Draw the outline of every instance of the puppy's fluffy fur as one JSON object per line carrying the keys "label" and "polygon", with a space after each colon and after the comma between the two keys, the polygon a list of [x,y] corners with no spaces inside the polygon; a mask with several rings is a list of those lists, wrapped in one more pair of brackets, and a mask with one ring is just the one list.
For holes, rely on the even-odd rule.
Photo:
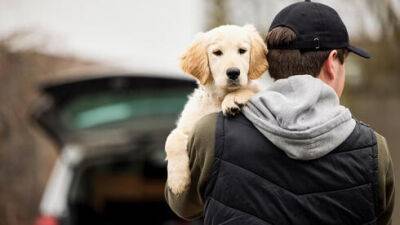
{"label": "puppy's fluffy fur", "polygon": [[[167,183],[172,192],[176,194],[182,193],[190,183],[190,179],[189,160],[187,152],[187,147],[188,137],[195,125],[197,121],[205,115],[222,110],[225,115],[237,113],[242,105],[246,103],[250,97],[259,91],[259,86],[253,81],[261,76],[268,69],[268,64],[266,59],[267,49],[262,39],[252,24],[241,27],[233,25],[225,25],[213,29],[205,33],[200,34],[181,58],[181,67],[184,72],[196,78],[198,82],[199,86],[189,98],[177,123],[177,127],[171,132],[166,141],[165,147],[168,163],[168,178]],[[241,71],[237,78],[228,75],[231,70]]]}

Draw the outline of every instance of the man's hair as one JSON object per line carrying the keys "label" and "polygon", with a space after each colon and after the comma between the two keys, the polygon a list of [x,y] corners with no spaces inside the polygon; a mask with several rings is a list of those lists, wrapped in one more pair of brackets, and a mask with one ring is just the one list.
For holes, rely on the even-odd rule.
{"label": "man's hair", "polygon": [[[286,78],[293,75],[297,75],[308,74],[317,77],[321,70],[324,63],[332,50],[311,51],[307,51],[283,49],[273,49],[274,47],[281,46],[285,46],[291,44],[296,38],[296,33],[288,27],[284,27],[277,27],[271,30],[268,34],[265,41],[269,49],[267,56],[267,58],[269,65],[269,72],[272,78],[277,79]],[[339,61],[343,64],[347,51],[344,49],[337,49]]]}

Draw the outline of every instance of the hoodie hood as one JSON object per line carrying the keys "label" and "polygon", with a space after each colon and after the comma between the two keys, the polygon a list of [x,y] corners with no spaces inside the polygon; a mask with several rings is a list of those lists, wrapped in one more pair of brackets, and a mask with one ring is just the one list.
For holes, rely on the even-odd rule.
{"label": "hoodie hood", "polygon": [[356,124],[349,110],[339,103],[339,99],[334,90],[329,86],[320,80],[309,75],[297,75],[275,81],[272,86],[254,96],[246,105],[243,109],[243,113],[265,137],[282,150],[290,157],[294,159],[305,160],[309,160],[319,158],[329,153],[341,144],[353,131]]}

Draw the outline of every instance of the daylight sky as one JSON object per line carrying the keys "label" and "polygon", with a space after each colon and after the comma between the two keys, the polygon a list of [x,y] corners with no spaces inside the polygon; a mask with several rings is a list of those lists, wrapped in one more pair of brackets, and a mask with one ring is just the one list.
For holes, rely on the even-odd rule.
{"label": "daylight sky", "polygon": [[[38,1],[30,0],[0,0],[0,37],[12,32],[24,30],[32,33],[27,39],[25,45],[39,45],[41,50],[57,54],[71,55],[99,61],[134,72],[162,73],[173,74],[180,73],[178,66],[178,57],[190,43],[196,33],[205,29],[206,25],[206,5],[204,0],[120,0],[116,1],[104,0],[42,0]],[[231,0],[232,21],[239,24],[254,23],[264,32],[275,14],[283,7],[295,1],[291,0],[254,0],[247,8],[239,7],[245,1],[239,0]],[[359,20],[367,21],[367,29],[374,30],[374,21],[368,21],[368,16],[360,15],[363,10],[345,6],[345,0],[319,0],[336,8],[349,28],[351,34],[357,34]]]}

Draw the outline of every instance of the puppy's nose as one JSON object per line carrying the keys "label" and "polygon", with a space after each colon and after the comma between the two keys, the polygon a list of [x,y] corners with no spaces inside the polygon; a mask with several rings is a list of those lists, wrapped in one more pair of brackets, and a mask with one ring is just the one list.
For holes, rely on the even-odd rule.
{"label": "puppy's nose", "polygon": [[226,72],[227,75],[229,79],[234,80],[236,80],[240,74],[240,70],[238,68],[234,67],[230,68],[228,68]]}

